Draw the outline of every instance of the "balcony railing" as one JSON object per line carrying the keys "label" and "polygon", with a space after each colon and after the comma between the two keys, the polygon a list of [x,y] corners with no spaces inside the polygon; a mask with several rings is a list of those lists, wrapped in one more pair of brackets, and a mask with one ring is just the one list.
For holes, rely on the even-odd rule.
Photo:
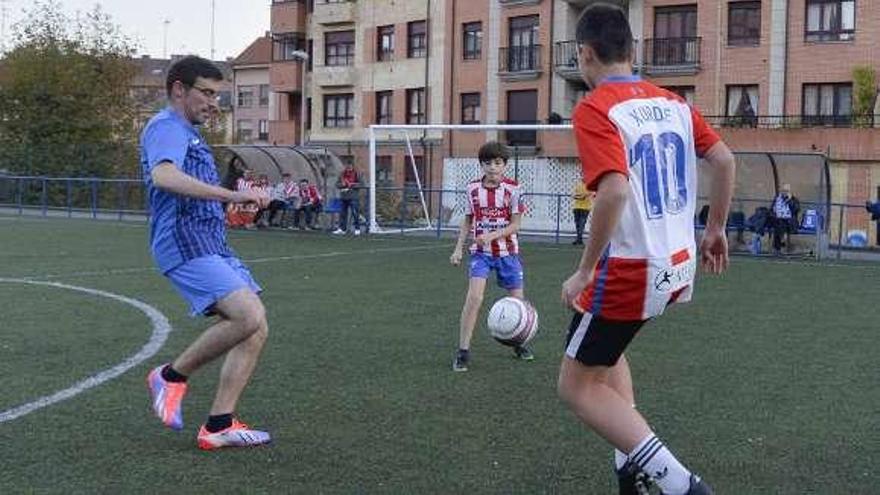
{"label": "balcony railing", "polygon": [[647,74],[677,73],[695,73],[700,69],[700,60],[701,37],[685,37],[683,38],[657,38],[644,40],[644,69]]}
{"label": "balcony railing", "polygon": [[526,45],[522,46],[505,47],[499,48],[499,73],[506,73],[537,72],[541,70],[541,45]]}
{"label": "balcony railing", "polygon": [[715,127],[732,128],[786,129],[796,129],[820,127],[845,128],[871,128],[880,127],[880,114],[868,115],[786,115],[770,116],[766,115],[748,116],[705,116],[706,121]]}
{"label": "balcony railing", "polygon": [[558,71],[578,71],[578,64],[577,45],[576,41],[570,40],[568,41],[564,41],[556,42],[554,49],[554,68]]}

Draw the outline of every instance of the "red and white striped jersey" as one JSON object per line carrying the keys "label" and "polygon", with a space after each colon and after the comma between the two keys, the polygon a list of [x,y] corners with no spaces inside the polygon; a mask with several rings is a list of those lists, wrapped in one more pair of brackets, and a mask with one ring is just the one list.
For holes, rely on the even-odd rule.
{"label": "red and white striped jersey", "polygon": [[575,302],[579,309],[609,320],[623,321],[644,320],[663,313],[668,304],[690,300],[696,267],[696,248],[694,234],[694,219],[697,188],[697,159],[719,141],[718,135],[708,126],[699,112],[677,95],[633,76],[608,78],[578,104],[573,115],[573,125],[582,166],[583,179],[589,189],[596,190],[601,178],[608,173],[620,173],[629,178],[629,198],[605,254],[597,265],[593,281]]}
{"label": "red and white striped jersey", "polygon": [[[521,189],[517,182],[510,179],[504,178],[497,187],[488,188],[484,186],[482,179],[473,181],[467,185],[468,210],[466,214],[472,217],[472,234],[475,240],[477,236],[506,228],[511,222],[513,214],[522,214],[525,210],[524,205],[521,201]],[[475,242],[470,247],[470,253],[483,253],[490,254],[494,257],[501,257],[519,253],[517,236],[514,232],[511,236],[492,241],[489,249]]]}
{"label": "red and white striped jersey", "polygon": [[252,188],[254,184],[254,182],[243,177],[241,177],[236,180],[236,191],[248,190]]}

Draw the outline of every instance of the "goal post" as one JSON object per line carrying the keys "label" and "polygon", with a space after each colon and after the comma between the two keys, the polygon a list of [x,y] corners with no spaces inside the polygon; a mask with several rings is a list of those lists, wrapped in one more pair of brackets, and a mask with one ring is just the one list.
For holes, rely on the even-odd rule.
{"label": "goal post", "polygon": [[[420,133],[423,135],[430,134],[434,140],[439,142],[441,150],[446,149],[446,142],[453,133],[483,133],[487,136],[482,142],[494,139],[493,134],[508,131],[570,133],[572,126],[565,124],[429,124],[413,125],[377,124],[369,126],[369,179],[368,202],[368,225],[371,233],[398,232],[402,230],[424,230],[441,229],[443,225],[435,225],[425,197],[425,189],[424,184],[429,183],[416,166],[416,157],[413,151],[413,136]],[[396,142],[404,154],[408,177],[412,177],[414,192],[418,197],[417,206],[420,225],[405,229],[399,228],[391,229],[381,226],[377,211],[377,192],[378,188],[377,159],[379,152],[379,146],[385,145],[389,142]],[[475,147],[462,154],[458,154],[459,158],[466,156],[476,164],[478,147]],[[446,167],[453,158],[444,156],[442,166]],[[442,192],[447,192],[452,185],[444,183],[441,188]],[[540,147],[527,147],[533,150]],[[461,185],[455,185],[457,190]]]}

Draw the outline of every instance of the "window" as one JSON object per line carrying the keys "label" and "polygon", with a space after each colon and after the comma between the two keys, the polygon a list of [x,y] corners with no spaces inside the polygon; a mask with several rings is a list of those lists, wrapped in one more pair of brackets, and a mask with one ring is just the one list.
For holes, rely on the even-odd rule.
{"label": "window", "polygon": [[730,126],[749,127],[756,127],[758,122],[758,112],[759,104],[758,93],[759,89],[758,85],[727,85],[727,99],[725,124]]}
{"label": "window", "polygon": [[426,21],[416,21],[408,23],[408,58],[422,58],[426,57],[427,51],[427,25]]}
{"label": "window", "polygon": [[269,137],[269,125],[268,120],[259,120],[259,127],[258,140],[263,141],[268,141]]}
{"label": "window", "polygon": [[512,72],[537,70],[538,66],[538,60],[540,49],[538,44],[539,16],[533,15],[509,18],[509,50],[506,62],[508,71]]}
{"label": "window", "polygon": [[807,41],[846,41],[854,39],[855,31],[855,0],[807,0],[806,29],[805,37]]}
{"label": "window", "polygon": [[311,72],[313,67],[313,40],[308,38],[307,43],[307,52],[308,56],[307,65],[307,72]]}
{"label": "window", "polygon": [[481,58],[482,36],[482,29],[481,22],[473,22],[463,24],[463,59],[468,60],[476,60]]}
{"label": "window", "polygon": [[286,61],[297,60],[293,52],[305,50],[305,39],[301,34],[293,33],[282,33],[274,36],[273,41],[273,60]]}
{"label": "window", "polygon": [[683,5],[681,6],[655,8],[654,31],[654,38],[648,46],[648,52],[652,59],[653,65],[662,66],[678,65],[694,63],[699,61],[699,42],[697,36],[697,5]]}
{"label": "window", "polygon": [[353,114],[354,108],[354,98],[353,94],[331,94],[329,95],[324,95],[324,127],[329,128],[337,128],[352,127],[354,119]]}
{"label": "window", "polygon": [[414,89],[406,89],[406,101],[407,108],[406,124],[427,124],[427,118],[425,92],[425,88],[418,88]]}
{"label": "window", "polygon": [[392,124],[392,105],[393,91],[382,91],[376,93],[376,124]]}
{"label": "window", "polygon": [[312,128],[312,98],[308,96],[306,105],[307,109],[306,114],[306,129],[311,130]]}
{"label": "window", "polygon": [[741,46],[756,45],[760,44],[761,28],[761,1],[742,1],[740,2],[730,2],[728,10],[728,44],[732,46]]}
{"label": "window", "polygon": [[479,124],[481,116],[481,97],[480,93],[463,93],[461,96],[461,124]]}
{"label": "window", "polygon": [[270,86],[267,84],[260,84],[259,87],[259,106],[264,107],[268,106],[269,102]]}
{"label": "window", "polygon": [[376,156],[376,180],[377,186],[383,186],[387,187],[393,185],[394,180],[392,160],[392,156]]}
{"label": "window", "polygon": [[688,104],[693,105],[695,94],[695,86],[667,86],[664,88],[680,96],[685,99]]}
{"label": "window", "polygon": [[237,134],[236,138],[238,143],[243,144],[249,144],[253,142],[253,122],[249,120],[239,120],[237,127]]}
{"label": "window", "polygon": [[325,32],[325,66],[346,66],[353,65],[354,61],[354,30],[347,31]]}
{"label": "window", "polygon": [[829,84],[804,84],[803,89],[803,121],[805,125],[822,125],[847,126],[851,122],[852,106],[852,83],[831,83]]}
{"label": "window", "polygon": [[388,61],[393,60],[394,46],[394,28],[393,24],[388,26],[381,26],[377,28],[377,61]]}
{"label": "window", "polygon": [[254,106],[254,96],[255,86],[239,86],[238,90],[237,99],[237,106],[243,108],[249,108]]}

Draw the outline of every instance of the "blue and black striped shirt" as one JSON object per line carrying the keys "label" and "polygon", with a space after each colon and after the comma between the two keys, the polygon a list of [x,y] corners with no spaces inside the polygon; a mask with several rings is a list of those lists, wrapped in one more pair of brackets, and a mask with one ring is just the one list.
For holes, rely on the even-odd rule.
{"label": "blue and black striped shirt", "polygon": [[192,259],[210,255],[235,256],[226,240],[224,211],[219,201],[197,199],[178,195],[159,189],[152,184],[151,172],[154,167],[164,162],[171,162],[183,172],[203,182],[218,186],[220,182],[210,148],[193,125],[173,109],[169,107],[150,119],[141,136],[141,163],[148,192],[151,213],[150,240],[152,254],[161,271],[165,273]]}

